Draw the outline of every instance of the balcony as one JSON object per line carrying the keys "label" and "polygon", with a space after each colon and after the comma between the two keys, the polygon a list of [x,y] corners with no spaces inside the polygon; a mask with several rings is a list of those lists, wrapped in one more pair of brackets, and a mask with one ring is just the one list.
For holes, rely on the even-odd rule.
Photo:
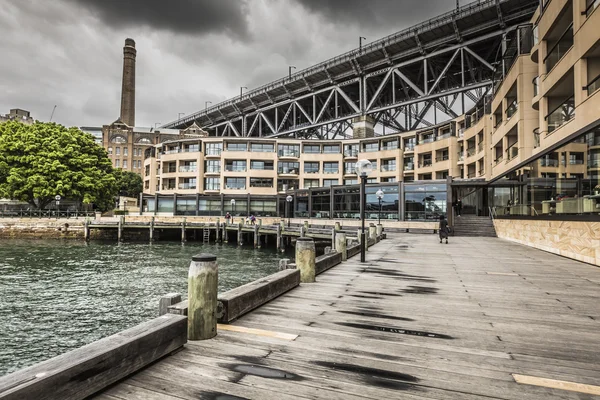
{"label": "balcony", "polygon": [[317,174],[321,171],[318,169],[306,169],[305,167],[304,173],[307,174]]}
{"label": "balcony", "polygon": [[434,138],[432,137],[426,137],[428,138],[421,139],[418,144],[420,145],[434,142]]}
{"label": "balcony", "polygon": [[532,82],[533,88],[533,97],[537,97],[539,93],[539,76],[538,76],[534,78]]}
{"label": "balcony", "polygon": [[572,96],[557,107],[546,116],[546,119],[548,123],[548,134],[559,128],[563,125],[575,117],[575,113],[574,96]]}
{"label": "balcony", "polygon": [[513,159],[518,156],[519,151],[517,144],[517,142],[510,147],[508,148],[506,152],[507,154],[507,162]]}
{"label": "balcony", "polygon": [[411,162],[406,164],[404,166],[404,171],[414,171],[414,163]]}
{"label": "balcony", "polygon": [[484,149],[484,142],[482,141],[481,140],[477,146],[477,153],[481,153]]}
{"label": "balcony", "polygon": [[437,141],[438,139],[438,141],[446,139],[452,137],[452,133],[447,133],[442,135],[441,135],[436,138]]}
{"label": "balcony", "polygon": [[449,160],[449,156],[447,155],[441,155],[443,156],[436,157],[435,160],[437,162],[441,162]]}
{"label": "balcony", "polygon": [[587,164],[588,166],[588,168],[600,168],[600,159],[589,159]]}
{"label": "balcony", "polygon": [[467,148],[467,157],[470,157],[475,155],[476,153],[476,149],[474,145],[473,147],[471,147]]}
{"label": "balcony", "polygon": [[246,189],[245,185],[243,186],[235,185],[231,185],[233,186],[226,185],[226,189],[229,190],[244,190]]}
{"label": "balcony", "polygon": [[503,160],[503,156],[500,156],[494,160],[494,165],[496,165],[500,164]]}
{"label": "balcony", "polygon": [[332,169],[328,168],[325,168],[324,170],[324,174],[338,174],[339,172],[339,168]]}
{"label": "balcony", "polygon": [[220,173],[221,171],[221,167],[219,166],[209,166],[205,171],[205,173],[209,174],[213,174]]}
{"label": "balcony", "polygon": [[599,89],[600,89],[600,75],[599,75],[589,83],[585,88],[587,91],[587,95],[590,96]]}
{"label": "balcony", "polygon": [[163,151],[162,153],[163,155],[176,154],[181,152],[179,148],[175,149],[172,149]]}
{"label": "balcony", "polygon": [[358,156],[359,151],[356,149],[353,149],[349,150],[345,150],[343,154],[344,154],[344,157],[349,158],[357,158]]}
{"label": "balcony", "polygon": [[518,104],[516,100],[514,100],[507,108],[506,112],[507,120],[509,120],[518,110]]}
{"label": "balcony", "polygon": [[244,166],[238,166],[228,165],[225,167],[225,171],[230,172],[246,172],[246,167]]}
{"label": "balcony", "polygon": [[197,187],[198,186],[194,183],[180,183],[179,186],[179,190],[195,190]]}
{"label": "balcony", "polygon": [[559,160],[555,159],[540,159],[540,166],[543,167],[558,167],[559,165]]}
{"label": "balcony", "polygon": [[535,128],[533,132],[534,136],[534,148],[536,148],[540,147],[540,139],[541,141],[540,135],[539,128]]}
{"label": "balcony", "polygon": [[278,156],[281,157],[286,157],[299,158],[300,156],[300,151],[298,150],[284,149],[278,151]]}
{"label": "balcony", "polygon": [[381,165],[381,172],[389,172],[396,171],[396,166],[395,164],[393,165]]}
{"label": "balcony", "polygon": [[424,160],[419,163],[419,168],[423,168],[432,166],[432,160]]}
{"label": "balcony", "polygon": [[415,147],[415,145],[411,143],[412,144],[405,145],[404,150],[406,152],[413,152]]}
{"label": "balcony", "polygon": [[546,66],[546,73],[549,73],[554,67],[562,58],[572,47],[574,42],[573,33],[573,24],[571,24],[565,31],[554,46],[549,50],[544,62]]}
{"label": "balcony", "polygon": [[281,167],[282,168],[278,168],[278,174],[299,175],[298,174],[298,170],[297,168],[293,168]]}
{"label": "balcony", "polygon": [[457,158],[459,162],[465,161],[464,160],[464,151],[459,151],[457,154]]}
{"label": "balcony", "polygon": [[205,186],[204,191],[220,191],[220,184],[209,184]]}
{"label": "balcony", "polygon": [[350,168],[352,169],[345,169],[344,171],[344,175],[356,175],[356,171],[355,168]]}
{"label": "balcony", "polygon": [[584,160],[582,159],[570,159],[569,161],[569,165],[582,165],[584,164]]}
{"label": "balcony", "polygon": [[192,173],[197,172],[197,167],[195,166],[180,166],[179,168],[179,172],[182,173]]}
{"label": "balcony", "polygon": [[207,148],[205,154],[205,156],[221,156],[222,150],[223,149],[217,148]]}
{"label": "balcony", "polygon": [[465,129],[464,128],[460,128],[458,132],[458,138],[460,138],[464,137],[464,133]]}

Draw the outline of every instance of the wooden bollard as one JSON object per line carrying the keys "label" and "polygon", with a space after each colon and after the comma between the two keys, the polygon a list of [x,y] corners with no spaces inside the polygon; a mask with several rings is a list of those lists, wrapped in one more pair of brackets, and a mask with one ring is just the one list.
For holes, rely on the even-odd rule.
{"label": "wooden bollard", "polygon": [[260,243],[259,226],[255,224],[254,229],[254,247],[256,248],[261,248]]}
{"label": "wooden bollard", "polygon": [[173,305],[182,301],[181,294],[177,293],[169,293],[169,294],[162,296],[159,302],[159,316],[163,315],[168,313],[168,307]]}
{"label": "wooden bollard", "polygon": [[309,221],[304,221],[304,227],[306,232],[308,232],[309,228]]}
{"label": "wooden bollard", "polygon": [[332,227],[331,234],[331,247],[335,249],[335,240],[337,232],[334,227],[333,229]]}
{"label": "wooden bollard", "polygon": [[383,232],[383,226],[381,224],[377,224],[376,227],[376,233],[377,237],[381,237],[381,236]]}
{"label": "wooden bollard", "polygon": [[215,256],[211,254],[201,254],[193,257],[190,265],[188,277],[188,340],[204,340],[212,338],[217,335],[217,319],[216,315],[218,287],[218,267]]}
{"label": "wooden bollard", "polygon": [[124,221],[124,216],[120,216],[118,223],[118,228],[117,226],[118,232],[118,241],[121,242],[122,240],[123,229]]}
{"label": "wooden bollard", "polygon": [[216,242],[219,242],[220,240],[220,236],[221,232],[220,227],[220,223],[219,219],[217,219],[216,224]]}
{"label": "wooden bollard", "polygon": [[296,268],[300,270],[300,275],[301,283],[314,283],[316,274],[315,269],[315,259],[316,257],[315,244],[313,239],[304,237],[296,239],[296,247],[295,258]]}
{"label": "wooden bollard", "polygon": [[186,241],[186,218],[183,218],[181,225],[181,239],[182,243],[185,243]]}
{"label": "wooden bollard", "polygon": [[335,250],[340,253],[341,253],[342,257],[342,261],[346,261],[347,259],[347,245],[346,234],[341,232],[338,232],[335,238]]}
{"label": "wooden bollard", "polygon": [[359,245],[361,243],[361,239],[362,235],[361,234],[362,232],[360,228],[357,231],[357,237]]}
{"label": "wooden bollard", "polygon": [[376,240],[376,227],[374,224],[370,224],[369,226],[368,235],[368,239],[369,241],[373,241]]}
{"label": "wooden bollard", "polygon": [[228,243],[228,236],[227,225],[227,221],[222,227],[222,242],[227,243]]}
{"label": "wooden bollard", "polygon": [[306,230],[305,226],[301,226],[300,229],[300,237],[306,237],[306,236],[307,228]]}
{"label": "wooden bollard", "polygon": [[84,239],[87,243],[90,239],[90,232],[89,223],[89,219],[86,219],[85,223],[84,224]]}
{"label": "wooden bollard", "polygon": [[154,241],[154,229],[155,217],[151,217],[151,219],[149,229],[149,241],[152,242]]}
{"label": "wooden bollard", "polygon": [[335,222],[335,230],[337,231],[341,231],[341,226],[340,222]]}
{"label": "wooden bollard", "polygon": [[241,220],[238,225],[237,237],[238,245],[241,246],[243,245],[243,223]]}
{"label": "wooden bollard", "polygon": [[282,229],[283,229],[281,225],[277,225],[276,247],[277,250],[283,250],[284,245],[283,247],[282,233]]}

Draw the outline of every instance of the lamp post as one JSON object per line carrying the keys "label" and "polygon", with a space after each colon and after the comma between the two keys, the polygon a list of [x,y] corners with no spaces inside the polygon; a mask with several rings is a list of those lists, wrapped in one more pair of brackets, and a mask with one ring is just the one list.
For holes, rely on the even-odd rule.
{"label": "lamp post", "polygon": [[293,202],[293,197],[290,195],[289,194],[286,198],[286,215],[288,218],[288,227],[292,226],[291,225],[291,217],[289,214],[289,205],[290,207],[292,200]]}
{"label": "lamp post", "polygon": [[235,206],[236,202],[235,199],[231,199],[230,203],[231,203],[233,215],[235,215]]}
{"label": "lamp post", "polygon": [[376,196],[379,202],[378,224],[379,225],[381,225],[381,216],[382,204],[382,200],[384,196],[384,192],[380,189],[376,192]]}
{"label": "lamp post", "polygon": [[368,160],[362,159],[364,160],[359,160],[356,164],[356,174],[360,177],[361,181],[360,192],[360,204],[361,226],[361,262],[365,262],[366,256],[365,252],[366,246],[365,223],[366,194],[366,180],[368,176],[373,170],[372,163]]}
{"label": "lamp post", "polygon": [[56,208],[56,217],[58,220],[59,216],[59,206],[61,198],[60,194],[55,196]]}

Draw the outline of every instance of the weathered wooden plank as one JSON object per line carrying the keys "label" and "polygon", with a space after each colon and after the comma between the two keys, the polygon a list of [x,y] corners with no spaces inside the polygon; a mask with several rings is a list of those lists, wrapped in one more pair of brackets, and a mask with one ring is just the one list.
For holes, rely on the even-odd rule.
{"label": "weathered wooden plank", "polygon": [[338,252],[333,253],[325,254],[324,255],[317,257],[315,261],[315,265],[316,275],[320,275],[320,274],[341,263],[342,261],[342,254]]}
{"label": "weathered wooden plank", "polygon": [[142,324],[33,366],[0,378],[0,397],[4,400],[29,399],[47,400],[82,399],[100,390],[181,347],[187,342],[187,318],[180,316],[167,314]]}

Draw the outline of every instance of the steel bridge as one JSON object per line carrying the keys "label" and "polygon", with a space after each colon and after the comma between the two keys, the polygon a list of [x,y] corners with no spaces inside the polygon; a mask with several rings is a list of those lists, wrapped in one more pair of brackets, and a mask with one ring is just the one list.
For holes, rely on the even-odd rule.
{"label": "steel bridge", "polygon": [[503,59],[511,43],[528,40],[519,28],[528,25],[540,0],[482,0],[464,6],[286,77],[245,93],[239,96],[167,124],[162,127],[183,129],[195,123],[214,136],[257,137],[290,137],[310,139],[345,138],[352,134],[353,123],[358,117],[369,116],[374,123],[377,134],[404,132],[438,124],[456,117],[483,99],[493,86],[494,80],[506,72]]}

